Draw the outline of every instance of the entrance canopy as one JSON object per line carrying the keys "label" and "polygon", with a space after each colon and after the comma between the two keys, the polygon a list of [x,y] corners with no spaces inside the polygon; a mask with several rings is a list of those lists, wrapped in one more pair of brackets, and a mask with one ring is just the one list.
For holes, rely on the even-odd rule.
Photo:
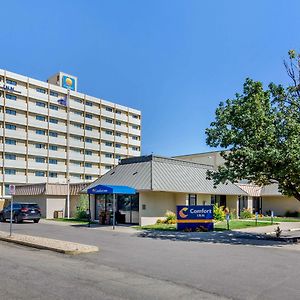
{"label": "entrance canopy", "polygon": [[136,194],[136,190],[135,189],[128,186],[109,185],[98,185],[91,188],[87,189],[87,193],[90,194],[129,194],[131,195]]}

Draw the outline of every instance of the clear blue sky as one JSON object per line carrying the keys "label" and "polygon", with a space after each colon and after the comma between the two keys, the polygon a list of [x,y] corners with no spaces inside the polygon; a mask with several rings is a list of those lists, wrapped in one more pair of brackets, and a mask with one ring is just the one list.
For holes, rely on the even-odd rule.
{"label": "clear blue sky", "polygon": [[300,50],[299,30],[300,26],[300,1],[253,0],[249,1],[213,0],[158,0],[54,1],[9,1],[1,3],[1,68],[42,80],[60,70],[78,76],[78,91],[142,110],[142,154],[154,153],[168,156],[206,151],[210,150],[205,143],[205,129],[213,119],[215,109],[220,101],[233,97],[235,93],[241,91],[244,80],[247,76],[267,83],[271,81],[283,83],[287,81],[282,62],[289,48]]}

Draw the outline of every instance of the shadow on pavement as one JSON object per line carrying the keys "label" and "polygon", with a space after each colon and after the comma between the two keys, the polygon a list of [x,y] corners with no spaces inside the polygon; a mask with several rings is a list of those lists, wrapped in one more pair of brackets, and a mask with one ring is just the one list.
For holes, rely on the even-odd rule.
{"label": "shadow on pavement", "polygon": [[139,233],[138,232],[138,237],[156,239],[178,241],[187,241],[204,243],[216,243],[236,245],[242,245],[265,246],[275,246],[280,247],[289,244],[294,241],[283,240],[285,239],[280,240],[263,234],[248,233],[233,231],[228,231],[206,232],[190,232],[168,231],[161,231],[145,230]]}

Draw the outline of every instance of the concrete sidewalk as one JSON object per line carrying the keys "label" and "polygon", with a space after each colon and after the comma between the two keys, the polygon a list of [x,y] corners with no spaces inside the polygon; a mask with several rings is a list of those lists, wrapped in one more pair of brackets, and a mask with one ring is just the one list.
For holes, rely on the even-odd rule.
{"label": "concrete sidewalk", "polygon": [[258,234],[268,234],[273,233],[278,226],[279,226],[282,231],[282,234],[287,234],[291,232],[297,232],[299,229],[299,237],[300,235],[300,222],[281,222],[281,223],[268,226],[252,227],[250,228],[236,229],[232,231],[249,233]]}
{"label": "concrete sidewalk", "polygon": [[35,236],[26,235],[20,234],[14,234],[10,237],[8,232],[0,231],[0,240],[3,241],[22,245],[34,248],[53,251],[56,252],[73,255],[77,254],[95,252],[99,251],[99,248],[96,246],[87,245],[65,241]]}

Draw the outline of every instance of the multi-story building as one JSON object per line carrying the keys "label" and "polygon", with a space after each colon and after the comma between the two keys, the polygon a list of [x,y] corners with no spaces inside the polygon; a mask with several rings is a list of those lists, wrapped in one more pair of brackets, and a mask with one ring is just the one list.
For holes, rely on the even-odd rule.
{"label": "multi-story building", "polygon": [[105,173],[118,163],[119,159],[141,155],[141,112],[137,110],[77,92],[77,78],[73,76],[60,72],[51,77],[45,82],[37,80],[0,69],[0,179],[1,183],[0,194],[2,198],[8,194],[8,184],[41,183],[66,183],[69,177],[70,182],[81,182],[94,180]]}

